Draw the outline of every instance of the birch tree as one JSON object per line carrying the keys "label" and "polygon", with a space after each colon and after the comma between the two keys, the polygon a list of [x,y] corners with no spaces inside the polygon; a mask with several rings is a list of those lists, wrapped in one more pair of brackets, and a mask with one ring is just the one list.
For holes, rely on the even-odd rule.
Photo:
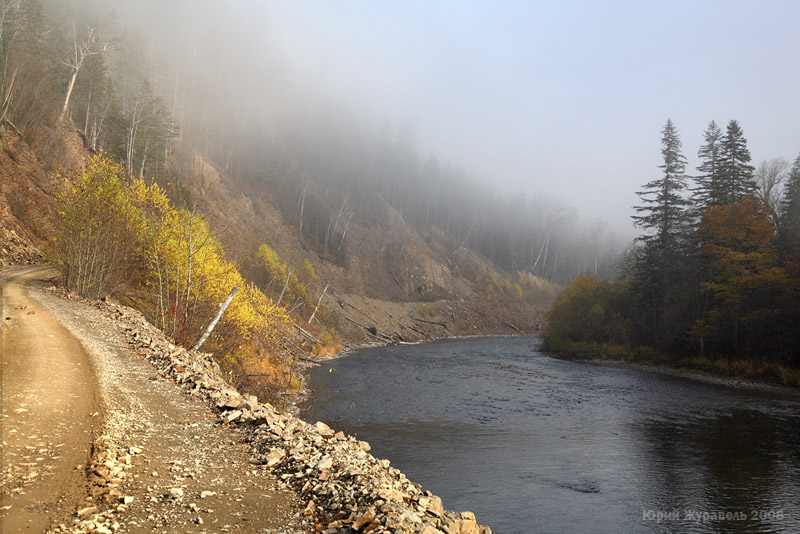
{"label": "birch tree", "polygon": [[73,51],[69,60],[61,63],[70,68],[71,72],[63,105],[58,120],[58,124],[62,123],[68,109],[70,101],[76,80],[87,59],[92,56],[105,52],[109,46],[108,42],[101,43],[93,27],[89,27],[86,36],[79,39],[75,28],[73,25]]}

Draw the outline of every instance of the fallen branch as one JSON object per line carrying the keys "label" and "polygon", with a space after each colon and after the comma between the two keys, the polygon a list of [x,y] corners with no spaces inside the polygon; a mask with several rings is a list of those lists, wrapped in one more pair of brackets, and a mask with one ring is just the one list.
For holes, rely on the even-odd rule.
{"label": "fallen branch", "polygon": [[382,341],[390,343],[394,343],[396,341],[392,338],[384,335],[379,332],[375,326],[368,326],[361,323],[353,319],[348,316],[345,316],[345,319],[365,329],[368,333],[371,336]]}
{"label": "fallen branch", "polygon": [[368,316],[368,314],[364,313],[364,312],[347,301],[337,293],[335,292],[337,291],[332,291],[333,295],[338,299],[340,307],[344,308],[345,303],[348,307],[349,306],[363,315]]}
{"label": "fallen branch", "polygon": [[389,271],[388,271],[391,276],[400,289],[405,292],[405,288],[402,285],[398,280],[394,273],[393,273],[390,268]]}
{"label": "fallen branch", "polygon": [[297,329],[303,334],[310,340],[315,343],[319,343],[318,339],[314,336],[295,323],[293,326]]}
{"label": "fallen branch", "polygon": [[286,280],[278,300],[276,304],[276,306],[280,306],[280,304],[288,286],[292,272],[293,268],[290,268],[288,272]]}
{"label": "fallen branch", "polygon": [[413,326],[408,326],[408,328],[416,332],[424,337],[427,337],[427,334],[423,331]]}
{"label": "fallen branch", "polygon": [[448,329],[448,327],[446,323],[442,322],[427,320],[412,316],[412,319],[424,323],[437,325],[442,327],[446,329]]}
{"label": "fallen branch", "polygon": [[517,332],[520,332],[520,329],[511,323],[507,321],[502,321],[502,324],[509,327]]}

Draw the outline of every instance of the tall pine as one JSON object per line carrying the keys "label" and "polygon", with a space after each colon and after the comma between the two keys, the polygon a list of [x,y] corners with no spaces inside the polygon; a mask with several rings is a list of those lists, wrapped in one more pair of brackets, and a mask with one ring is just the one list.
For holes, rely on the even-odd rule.
{"label": "tall pine", "polygon": [[700,164],[696,169],[700,172],[695,179],[697,186],[693,191],[692,200],[695,216],[699,219],[709,207],[722,204],[724,196],[722,176],[722,131],[712,119],[704,133],[704,144],[699,148],[698,153]]}
{"label": "tall pine", "polygon": [[669,296],[681,278],[681,266],[691,228],[691,222],[688,212],[689,203],[683,196],[686,185],[686,160],[681,151],[682,145],[677,131],[672,121],[668,120],[662,132],[662,150],[663,164],[658,167],[663,171],[661,177],[644,185],[643,190],[636,193],[641,199],[641,205],[635,206],[634,225],[645,232],[635,240],[640,244],[634,271],[634,285],[641,301],[649,310],[655,338],[659,338],[665,329],[665,315],[671,308]]}
{"label": "tall pine", "polygon": [[726,133],[722,140],[721,181],[721,196],[719,204],[734,204],[746,196],[756,196],[757,186],[754,176],[754,167],[750,164],[751,156],[741,128],[736,120],[731,120],[728,124]]}

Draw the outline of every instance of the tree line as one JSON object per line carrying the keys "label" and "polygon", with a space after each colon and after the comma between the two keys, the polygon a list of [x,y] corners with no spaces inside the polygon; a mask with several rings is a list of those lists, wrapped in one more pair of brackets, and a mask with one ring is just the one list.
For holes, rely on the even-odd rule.
{"label": "tree line", "polygon": [[704,361],[739,359],[800,366],[800,246],[800,154],[791,166],[782,159],[767,161],[755,168],[740,124],[731,119],[724,131],[712,120],[704,133],[696,176],[688,177],[679,134],[671,120],[662,128],[661,176],[643,185],[632,221],[642,232],[621,261],[621,275],[615,281],[603,282],[591,276],[579,277],[567,289],[550,312],[546,338],[549,345],[557,350],[578,343],[634,348],[643,346],[658,349],[674,360],[694,356]]}

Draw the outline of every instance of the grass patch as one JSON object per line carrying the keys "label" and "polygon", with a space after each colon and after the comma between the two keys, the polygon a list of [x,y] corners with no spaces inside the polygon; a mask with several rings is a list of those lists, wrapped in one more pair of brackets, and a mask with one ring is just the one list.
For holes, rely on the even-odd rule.
{"label": "grass patch", "polygon": [[336,354],[343,350],[343,344],[340,336],[338,332],[335,328],[331,327],[325,329],[319,334],[318,339],[319,342],[313,347],[312,352],[315,356],[328,356]]}
{"label": "grass patch", "polygon": [[418,314],[424,317],[429,319],[434,318],[438,315],[438,306],[434,303],[419,303],[416,305]]}

